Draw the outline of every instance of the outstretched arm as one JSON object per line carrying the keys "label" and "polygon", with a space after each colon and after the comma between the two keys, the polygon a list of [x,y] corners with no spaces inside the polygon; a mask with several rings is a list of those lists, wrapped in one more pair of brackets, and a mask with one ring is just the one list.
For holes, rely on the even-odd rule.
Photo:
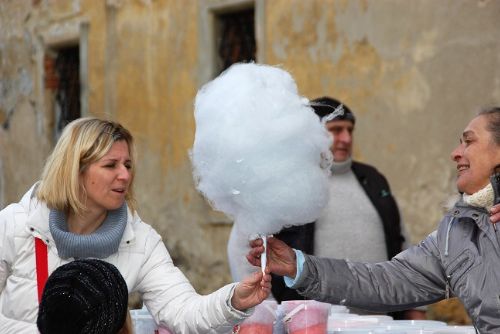
{"label": "outstretched arm", "polygon": [[426,238],[419,246],[414,246],[399,254],[390,261],[375,263],[356,263],[345,260],[330,259],[307,256],[302,273],[292,288],[296,288],[301,294],[312,299],[334,303],[342,303],[346,305],[368,310],[381,311],[395,311],[407,309],[441,300],[445,295],[446,282],[439,255],[439,251],[436,244],[435,232]]}

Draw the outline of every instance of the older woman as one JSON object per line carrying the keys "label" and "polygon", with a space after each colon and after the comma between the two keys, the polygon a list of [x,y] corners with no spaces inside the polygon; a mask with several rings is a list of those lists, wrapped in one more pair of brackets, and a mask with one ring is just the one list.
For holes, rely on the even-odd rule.
{"label": "older woman", "polygon": [[157,322],[177,333],[226,333],[248,315],[247,310],[265,299],[270,291],[270,276],[258,273],[238,284],[230,284],[206,296],[198,295],[183,274],[174,264],[160,236],[153,228],[142,221],[135,211],[133,192],[134,169],[133,138],[130,132],[117,123],[93,118],[83,118],[70,123],[65,129],[43,170],[41,181],[31,188],[18,203],[10,205],[0,212],[0,333],[35,333],[38,305],[47,276],[58,267],[75,259],[88,258],[100,258],[116,266],[124,277],[130,292],[138,291]]}
{"label": "older woman", "polygon": [[[268,268],[274,273],[284,276],[287,284],[309,298],[334,303],[338,303],[374,311],[393,311],[411,308],[455,296],[463,302],[477,329],[482,333],[500,333],[500,229],[490,223],[490,209],[494,203],[494,192],[489,180],[496,166],[500,164],[500,107],[481,111],[466,127],[457,146],[450,156],[456,164],[458,176],[456,182],[461,198],[444,217],[437,229],[418,245],[400,253],[390,261],[375,264],[355,263],[345,260],[320,258],[309,256],[293,250],[277,239],[268,239]],[[261,239],[251,242],[252,248],[247,257],[250,263],[260,266],[260,255],[263,251]]]}

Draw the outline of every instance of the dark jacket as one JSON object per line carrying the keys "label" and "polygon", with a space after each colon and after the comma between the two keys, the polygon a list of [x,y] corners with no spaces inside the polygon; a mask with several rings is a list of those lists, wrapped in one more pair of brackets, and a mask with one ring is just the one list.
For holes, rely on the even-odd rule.
{"label": "dark jacket", "polygon": [[[376,209],[383,223],[388,259],[392,258],[402,250],[402,245],[404,241],[401,231],[399,210],[395,201],[390,191],[390,188],[386,178],[373,167],[369,165],[353,161],[351,168],[357,179]],[[283,241],[293,248],[301,250],[305,253],[310,254],[314,254],[314,244],[315,222],[307,224],[293,227],[285,229],[278,234],[274,236]],[[272,284],[272,291],[274,298],[278,301],[304,299],[294,290],[286,287],[282,277],[273,275]]]}

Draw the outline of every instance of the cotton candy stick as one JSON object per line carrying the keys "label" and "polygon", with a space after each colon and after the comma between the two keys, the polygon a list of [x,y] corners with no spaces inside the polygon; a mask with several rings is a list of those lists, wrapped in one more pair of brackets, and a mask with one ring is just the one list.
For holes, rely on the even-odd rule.
{"label": "cotton candy stick", "polygon": [[267,236],[263,235],[261,237],[263,241],[264,252],[261,255],[261,269],[263,274],[265,274],[265,270],[267,263]]}

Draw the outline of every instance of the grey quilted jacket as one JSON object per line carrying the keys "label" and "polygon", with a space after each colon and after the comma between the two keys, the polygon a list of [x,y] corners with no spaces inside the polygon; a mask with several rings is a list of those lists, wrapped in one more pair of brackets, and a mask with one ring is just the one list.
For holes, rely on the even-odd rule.
{"label": "grey quilted jacket", "polygon": [[435,231],[419,244],[404,251],[397,255],[390,261],[373,264],[354,263],[347,260],[340,260],[321,258],[306,255],[303,272],[294,286],[301,294],[313,299],[365,309],[386,312],[407,309],[455,296],[459,298],[465,306],[477,329],[482,333],[500,333],[500,247],[499,243],[500,223],[496,232],[489,220],[488,212],[484,209],[468,206],[460,200],[444,217]]}

